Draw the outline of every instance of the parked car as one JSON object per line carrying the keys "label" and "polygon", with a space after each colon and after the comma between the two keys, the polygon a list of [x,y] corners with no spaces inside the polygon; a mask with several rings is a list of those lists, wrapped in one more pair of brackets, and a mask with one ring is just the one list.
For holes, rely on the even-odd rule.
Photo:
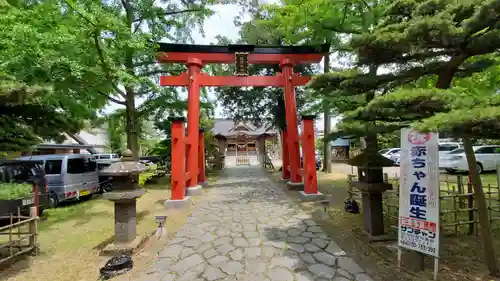
{"label": "parked car", "polygon": [[[496,170],[496,166],[500,163],[500,146],[494,145],[488,145],[484,146],[474,146],[473,149],[476,159],[476,168],[479,173],[486,171]],[[468,171],[468,164],[466,158],[465,153],[463,148],[459,148],[454,150],[440,158],[439,165],[440,169],[445,170],[450,173],[457,172],[461,172]]]}
{"label": "parked car", "polygon": [[29,215],[29,208],[35,205],[34,194],[36,189],[38,189],[38,201],[39,207],[38,212],[39,216],[50,204],[48,188],[46,179],[44,174],[43,161],[37,161],[3,160],[0,160],[0,191],[1,195],[0,200],[0,215],[11,214],[16,214],[19,207],[22,214]]}
{"label": "parked car", "polygon": [[38,160],[43,162],[45,174],[48,184],[48,189],[51,203],[51,207],[55,207],[61,202],[78,200],[91,197],[93,193],[99,192],[99,177],[96,163],[94,157],[89,154],[54,154],[52,155],[41,155],[21,157],[19,160]]}
{"label": "parked car", "polygon": [[383,149],[379,151],[379,155],[380,154],[385,157],[393,161],[394,162],[399,158],[399,154],[401,150],[400,148],[386,148],[388,149]]}
{"label": "parked car", "polygon": [[[320,170],[321,168],[322,163],[321,161],[321,157],[320,155],[316,150],[315,154],[316,166],[316,170]],[[300,162],[301,168],[303,165],[303,161],[302,150],[300,150]]]}
{"label": "parked car", "polygon": [[[438,144],[438,148],[439,158],[441,159],[446,155],[455,150],[461,147],[461,144],[457,142],[444,142]],[[398,154],[394,156],[397,156],[397,158],[394,162],[396,166],[399,166],[400,164],[400,155],[398,152]]]}
{"label": "parked car", "polygon": [[316,165],[316,170],[320,170],[322,165],[321,156],[318,152],[315,153]]}
{"label": "parked car", "polygon": [[402,158],[398,157],[394,162],[395,167],[396,166],[400,166],[400,159]]}
{"label": "parked car", "polygon": [[112,177],[108,176],[102,176],[100,173],[101,170],[111,165],[111,163],[97,163],[97,167],[99,172],[99,191],[100,193],[104,193],[112,191]]}
{"label": "parked car", "polygon": [[154,164],[151,160],[139,160],[139,162],[140,162],[147,166],[150,166]]}
{"label": "parked car", "polygon": [[120,158],[118,154],[114,154],[110,153],[112,154],[94,154],[95,161],[99,164],[109,164],[120,160]]}
{"label": "parked car", "polygon": [[438,144],[439,156],[440,158],[459,148],[461,148],[461,143],[455,142],[444,142]]}

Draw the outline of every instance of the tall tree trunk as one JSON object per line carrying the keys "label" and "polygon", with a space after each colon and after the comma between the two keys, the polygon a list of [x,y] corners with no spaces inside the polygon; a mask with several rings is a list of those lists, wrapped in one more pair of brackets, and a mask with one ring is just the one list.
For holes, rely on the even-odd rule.
{"label": "tall tree trunk", "polygon": [[[370,133],[366,133],[368,134],[364,137],[364,143],[365,145],[364,150],[369,151],[378,151],[378,145],[377,134]],[[373,100],[375,96],[375,92],[368,92],[366,96],[365,100],[367,105],[371,100]],[[369,69],[369,75],[373,75],[374,76],[377,74],[378,66],[370,66]],[[363,140],[361,139],[360,138],[361,146],[363,146]]]}
{"label": "tall tree trunk", "polygon": [[139,159],[138,139],[137,124],[136,112],[135,103],[135,92],[131,89],[126,89],[126,122],[127,146],[132,152],[133,160],[138,161]]}
{"label": "tall tree trunk", "polygon": [[[326,173],[332,173],[332,170],[331,153],[332,155],[330,141],[328,137],[330,133],[331,129],[331,117],[330,115],[331,111],[326,101],[323,102],[324,118],[324,145],[323,149],[324,154],[323,165],[323,171]],[[330,58],[328,53],[324,59],[324,73],[328,73],[330,70]]]}
{"label": "tall tree trunk", "polygon": [[[488,211],[488,207],[486,202],[481,178],[477,170],[477,163],[471,139],[469,136],[462,136],[464,144],[464,149],[468,165],[470,180],[473,186],[476,201],[478,210],[480,232],[482,239],[486,263],[489,271],[492,276],[499,277],[500,275],[498,267],[496,254],[493,243],[493,239],[491,223],[489,219]],[[450,61],[450,67],[440,74],[436,83],[436,88],[445,89],[450,88],[455,73],[459,65],[467,58],[463,56],[453,57]]]}
{"label": "tall tree trunk", "polygon": [[277,145],[276,143],[275,147],[278,147],[278,152],[277,154],[279,155],[279,159],[283,159],[282,156],[283,158],[282,151],[282,130],[278,130],[277,137]]}
{"label": "tall tree trunk", "polygon": [[[126,130],[127,134],[127,146],[132,152],[133,160],[138,161],[139,159],[138,131],[137,128],[138,124],[137,119],[137,114],[135,104],[135,91],[134,87],[127,86],[125,87],[126,97],[126,120],[127,126]],[[134,63],[133,65],[134,51],[130,48],[126,48],[125,53],[125,67],[128,74],[135,77]],[[127,21],[127,25],[130,29],[130,34],[134,33],[133,32],[133,9],[131,5],[129,0],[122,0],[121,2],[125,11]]]}
{"label": "tall tree trunk", "polygon": [[472,142],[469,136],[462,137],[464,144],[464,149],[468,165],[470,180],[473,186],[475,195],[475,200],[477,205],[479,218],[480,232],[482,237],[486,263],[489,271],[492,276],[499,277],[499,271],[497,265],[497,260],[493,242],[492,229],[488,214],[488,209],[482,184],[482,181],[476,167],[477,163],[473,148]]}

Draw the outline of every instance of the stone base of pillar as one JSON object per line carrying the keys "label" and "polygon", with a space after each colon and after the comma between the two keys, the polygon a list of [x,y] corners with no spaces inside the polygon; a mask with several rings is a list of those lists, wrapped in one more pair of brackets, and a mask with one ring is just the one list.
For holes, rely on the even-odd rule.
{"label": "stone base of pillar", "polygon": [[188,196],[191,196],[198,195],[202,193],[202,186],[200,185],[196,185],[198,186],[191,187],[187,187],[186,190]]}
{"label": "stone base of pillar", "polygon": [[325,199],[325,195],[319,192],[310,194],[303,192],[305,191],[300,191],[299,193],[299,197],[301,200],[302,201],[310,202],[311,201],[317,201]]}
{"label": "stone base of pillar", "polygon": [[191,196],[187,196],[183,198],[185,199],[177,200],[166,200],[164,203],[164,208],[168,210],[173,209],[181,209],[189,207],[191,204],[192,206],[192,200]]}
{"label": "stone base of pillar", "polygon": [[113,243],[106,245],[102,251],[103,254],[107,255],[132,254],[141,248],[141,247],[147,239],[147,236],[137,236],[132,242],[126,243]]}
{"label": "stone base of pillar", "polygon": [[365,233],[369,242],[381,242],[390,241],[394,241],[395,239],[393,235],[389,235],[385,234],[381,235],[373,236],[370,234],[366,232]]}
{"label": "stone base of pillar", "polygon": [[362,192],[362,200],[364,223],[364,230],[372,236],[374,237],[384,235],[384,222],[383,211],[382,196],[382,192]]}
{"label": "stone base of pillar", "polygon": [[289,181],[285,184],[287,184],[288,189],[293,190],[303,190],[304,184],[304,182],[295,182]]}
{"label": "stone base of pillar", "polygon": [[208,181],[203,182],[197,183],[203,187],[208,187],[209,185]]}

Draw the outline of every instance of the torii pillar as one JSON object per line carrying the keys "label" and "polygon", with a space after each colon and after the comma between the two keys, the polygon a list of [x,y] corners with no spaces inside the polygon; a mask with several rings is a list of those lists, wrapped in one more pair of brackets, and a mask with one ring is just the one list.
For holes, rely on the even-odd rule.
{"label": "torii pillar", "polygon": [[281,61],[282,75],[284,82],[284,94],[286,117],[287,139],[289,156],[290,174],[290,181],[287,182],[287,185],[295,189],[304,186],[300,172],[300,154],[298,126],[298,122],[295,95],[295,86],[293,82],[293,72],[294,62],[290,59],[285,59]]}
{"label": "torii pillar", "polygon": [[187,172],[190,174],[186,184],[187,190],[187,195],[197,195],[201,193],[203,187],[198,183],[199,166],[198,162],[199,146],[200,139],[199,134],[200,100],[200,84],[198,80],[200,76],[199,75],[203,66],[202,61],[196,58],[190,58],[186,64],[188,68],[189,81],[188,92],[188,108],[187,147]]}

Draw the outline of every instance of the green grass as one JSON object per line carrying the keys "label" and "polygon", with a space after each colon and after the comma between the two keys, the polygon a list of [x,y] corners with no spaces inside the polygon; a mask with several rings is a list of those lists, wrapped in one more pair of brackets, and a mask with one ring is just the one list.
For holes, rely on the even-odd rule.
{"label": "green grass", "polygon": [[22,183],[24,184],[14,183],[0,183],[0,200],[9,200],[20,199],[32,194],[33,190],[33,186],[34,185]]}
{"label": "green grass", "polygon": [[[100,249],[113,240],[114,228],[114,202],[102,198],[100,195],[96,195],[91,199],[80,202],[68,203],[53,209],[46,209],[38,226],[38,240],[40,248],[40,253],[36,258],[26,260],[30,266],[26,266],[21,262],[16,263],[8,271],[7,279],[15,281],[34,280],[69,281],[75,280],[84,281],[93,281],[98,279],[98,270],[109,257],[100,256]],[[157,228],[154,216],[165,212],[162,202],[170,196],[169,179],[163,178],[155,185],[147,185],[140,187],[145,189],[146,193],[137,199],[137,235],[148,236]],[[65,264],[61,267],[52,267],[53,264]],[[144,173],[143,178],[148,176],[148,173]]]}
{"label": "green grass", "polygon": [[137,183],[141,186],[144,186],[148,180],[152,178],[155,174],[155,170],[156,171],[158,167],[157,164],[153,164],[153,165],[148,166],[148,170],[144,172],[139,175],[139,183]]}
{"label": "green grass", "polygon": [[[38,256],[17,263],[1,274],[4,279],[12,281],[37,280],[66,281],[94,281],[98,279],[98,269],[103,266],[109,257],[101,256],[100,249],[113,240],[114,228],[114,206],[113,202],[103,199],[99,194],[90,200],[72,203],[52,209],[46,209],[38,226],[40,251]],[[157,179],[155,184],[143,184],[154,175],[154,168],[141,174],[139,181],[146,193],[137,200],[137,235],[148,236],[157,228],[155,215],[169,215],[165,226],[170,236],[185,222],[190,213],[190,209],[178,211],[166,212],[164,208],[164,200],[170,198],[170,178],[166,176]],[[150,268],[152,263],[156,261],[157,251],[165,246],[166,239],[160,240],[150,239],[139,253],[133,256],[134,262],[134,270],[121,278],[117,277],[117,281],[130,280],[137,280],[139,276],[132,277],[133,274],[140,274]],[[214,183],[219,170],[208,170],[207,175],[210,183]],[[153,243],[160,243],[161,247],[157,245]],[[50,266],[55,264],[64,266]],[[195,200],[201,200],[202,196]]]}

